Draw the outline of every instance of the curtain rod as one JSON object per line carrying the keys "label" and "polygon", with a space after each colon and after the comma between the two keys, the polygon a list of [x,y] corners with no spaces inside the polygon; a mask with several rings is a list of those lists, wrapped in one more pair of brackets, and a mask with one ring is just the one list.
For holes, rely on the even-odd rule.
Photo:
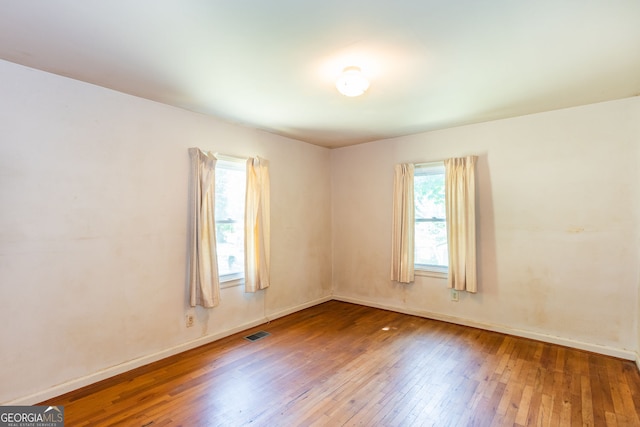
{"label": "curtain rod", "polygon": [[476,157],[476,158],[480,156],[476,154],[472,154],[472,155],[461,156],[457,157],[452,157],[445,159],[434,160],[427,162],[418,162],[414,163],[414,166],[427,166],[444,163],[446,159],[457,158]]}
{"label": "curtain rod", "polygon": [[437,160],[426,162],[424,162],[414,163],[415,168],[416,167],[422,167],[426,166],[439,165],[444,163],[444,159],[442,160]]}
{"label": "curtain rod", "polygon": [[245,162],[249,159],[246,157],[242,157],[229,155],[216,152],[214,155],[217,159],[225,161],[236,162]]}

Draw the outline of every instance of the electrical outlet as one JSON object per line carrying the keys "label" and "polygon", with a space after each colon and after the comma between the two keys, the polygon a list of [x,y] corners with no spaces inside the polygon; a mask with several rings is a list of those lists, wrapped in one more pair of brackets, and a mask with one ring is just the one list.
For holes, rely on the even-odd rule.
{"label": "electrical outlet", "polygon": [[187,314],[186,317],[186,327],[188,328],[193,326],[194,324],[194,315],[192,314]]}
{"label": "electrical outlet", "polygon": [[451,301],[458,302],[459,300],[459,291],[455,289],[451,289]]}

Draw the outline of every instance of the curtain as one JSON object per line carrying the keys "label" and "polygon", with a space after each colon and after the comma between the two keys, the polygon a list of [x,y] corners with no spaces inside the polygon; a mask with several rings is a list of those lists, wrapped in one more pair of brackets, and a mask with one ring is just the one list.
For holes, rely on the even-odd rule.
{"label": "curtain", "polygon": [[191,163],[191,200],[189,285],[190,299],[190,306],[200,305],[207,308],[216,307],[219,303],[220,295],[216,248],[214,208],[215,202],[215,169],[216,159],[212,153],[204,152],[197,148],[189,148]]}
{"label": "curtain", "polygon": [[462,158],[445,159],[445,190],[448,244],[449,261],[448,284],[450,288],[475,293],[477,289],[476,256],[475,180],[475,170],[476,156],[469,156]]}
{"label": "curtain", "polygon": [[269,287],[270,283],[270,187],[268,161],[258,157],[248,159],[247,166],[246,198],[245,213],[245,292],[254,292]]}
{"label": "curtain", "polygon": [[403,283],[409,283],[414,281],[414,218],[415,214],[414,209],[414,164],[397,164],[394,170],[393,211],[392,248],[391,280]]}

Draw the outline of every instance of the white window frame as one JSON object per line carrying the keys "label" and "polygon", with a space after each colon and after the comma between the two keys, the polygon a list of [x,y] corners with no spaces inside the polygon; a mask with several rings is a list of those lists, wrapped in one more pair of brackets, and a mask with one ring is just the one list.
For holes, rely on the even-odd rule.
{"label": "white window frame", "polygon": [[[221,168],[235,170],[241,172],[246,175],[246,159],[239,158],[223,155],[216,153],[215,156],[217,160],[216,165],[216,169]],[[244,262],[244,258],[240,261],[243,266],[242,272],[222,275],[219,276],[220,288],[222,289],[237,286],[244,285],[245,281]],[[216,217],[216,225],[221,222],[225,222],[225,220],[218,220]],[[242,223],[242,227],[244,227],[244,214],[241,219]],[[218,244],[216,235],[216,245]]]}
{"label": "white window frame", "polygon": [[[448,266],[438,265],[420,264],[414,262],[415,275],[442,278],[448,278]],[[414,178],[421,175],[440,174],[445,174],[445,166],[443,161],[438,162],[420,163],[414,165]],[[418,218],[416,214],[414,221],[416,226],[418,222],[429,221],[447,222],[446,213],[444,218],[437,218],[435,217],[431,219]],[[414,230],[414,245],[416,242],[416,236]]]}

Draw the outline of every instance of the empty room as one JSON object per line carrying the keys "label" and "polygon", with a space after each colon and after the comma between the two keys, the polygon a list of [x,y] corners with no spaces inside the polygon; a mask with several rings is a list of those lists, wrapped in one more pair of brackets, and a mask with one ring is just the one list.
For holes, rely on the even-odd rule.
{"label": "empty room", "polygon": [[55,411],[68,426],[246,426],[506,426],[545,425],[640,426],[640,2],[634,0],[448,1],[148,1],[0,0],[0,413],[0,424],[23,417],[27,410]]}

